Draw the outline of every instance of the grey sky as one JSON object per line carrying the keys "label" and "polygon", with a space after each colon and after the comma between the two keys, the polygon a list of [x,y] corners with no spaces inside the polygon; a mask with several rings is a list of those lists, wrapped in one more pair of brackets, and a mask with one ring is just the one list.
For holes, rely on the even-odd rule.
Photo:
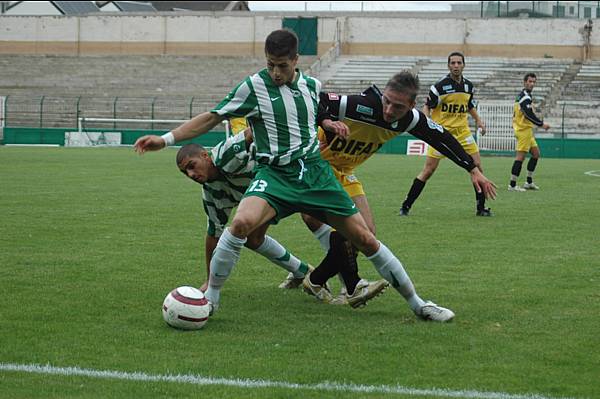
{"label": "grey sky", "polygon": [[406,11],[450,11],[451,8],[450,3],[462,3],[459,1],[390,1],[294,1],[249,1],[249,6],[252,11],[321,11]]}

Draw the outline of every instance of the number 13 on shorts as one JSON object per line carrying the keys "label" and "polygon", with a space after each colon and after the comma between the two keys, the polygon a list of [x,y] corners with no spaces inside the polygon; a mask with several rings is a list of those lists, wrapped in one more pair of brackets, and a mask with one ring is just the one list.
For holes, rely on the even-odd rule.
{"label": "number 13 on shorts", "polygon": [[250,192],[264,192],[268,185],[267,181],[263,180],[256,180],[252,182],[247,191]]}

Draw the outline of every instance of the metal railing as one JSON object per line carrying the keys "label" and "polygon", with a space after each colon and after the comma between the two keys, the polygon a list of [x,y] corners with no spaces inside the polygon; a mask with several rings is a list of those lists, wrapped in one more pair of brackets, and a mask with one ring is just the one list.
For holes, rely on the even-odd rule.
{"label": "metal railing", "polygon": [[584,138],[599,137],[598,128],[600,124],[600,101],[570,100],[566,100],[556,103],[560,110],[560,116],[556,116],[551,119],[561,121],[550,129],[555,131],[555,136],[559,135],[563,138]]}
{"label": "metal railing", "polygon": [[[80,120],[84,121],[86,129],[172,129],[176,121],[187,120],[203,112],[211,110],[217,101],[197,98],[175,98],[81,97],[57,97],[43,96],[39,97],[7,96],[4,99],[4,126],[9,127],[54,128],[69,128],[78,129]],[[595,99],[559,101],[553,110],[544,110],[545,118],[552,126],[548,132],[538,131],[545,136],[568,138],[600,138],[600,133],[597,128],[600,124],[600,100]],[[512,103],[503,101],[502,106],[494,106],[481,98],[480,105],[487,104],[486,113],[490,115],[484,119],[496,122],[511,127]],[[140,124],[141,119],[147,120]]]}
{"label": "metal railing", "polygon": [[[8,127],[37,127],[41,128],[64,127],[78,128],[78,119],[85,118],[136,119],[161,120],[187,120],[198,114],[211,109],[215,106],[216,102],[194,97],[188,98],[168,98],[90,97],[55,97],[43,96],[39,97],[7,96],[4,99],[4,124]],[[145,125],[134,124],[127,122],[107,121],[96,121],[88,123],[87,128],[128,128],[161,129],[167,127],[164,122],[160,123],[150,121]]]}

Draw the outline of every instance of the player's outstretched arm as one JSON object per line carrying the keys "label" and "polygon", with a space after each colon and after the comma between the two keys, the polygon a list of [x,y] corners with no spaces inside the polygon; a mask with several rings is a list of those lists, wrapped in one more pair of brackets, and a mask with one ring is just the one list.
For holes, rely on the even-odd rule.
{"label": "player's outstretched arm", "polygon": [[165,135],[162,136],[148,135],[140,137],[134,144],[134,150],[140,154],[142,154],[147,151],[156,151],[162,149],[168,144],[173,144],[177,142],[193,138],[201,135],[209,131],[215,126],[221,122],[224,118],[216,113],[206,112],[196,116]]}
{"label": "player's outstretched arm", "polygon": [[494,182],[486,178],[480,170],[476,167],[469,172],[471,177],[472,182],[478,192],[483,192],[487,199],[496,199],[496,191],[497,187]]}

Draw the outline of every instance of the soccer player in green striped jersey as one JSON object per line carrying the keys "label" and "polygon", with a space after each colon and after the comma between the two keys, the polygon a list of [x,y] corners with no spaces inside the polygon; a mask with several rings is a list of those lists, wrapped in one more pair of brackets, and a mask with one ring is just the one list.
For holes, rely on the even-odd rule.
{"label": "soccer player in green striped jersey", "polygon": [[225,118],[246,117],[252,130],[257,150],[256,156],[257,168],[256,174],[244,196],[230,225],[220,237],[211,261],[209,286],[205,294],[214,313],[220,305],[220,291],[238,260],[242,248],[250,234],[265,223],[276,223],[281,219],[298,212],[309,214],[333,227],[364,253],[378,271],[402,296],[416,315],[424,319],[445,322],[455,318],[452,311],[420,298],[402,264],[390,250],[373,235],[353,202],[337,180],[327,162],[320,157],[317,135],[317,114],[321,84],[318,80],[304,75],[296,67],[298,59],[298,39],[292,31],[281,29],[270,33],[265,42],[266,68],[245,79],[212,111],[201,114],[162,136],[142,136],[134,145],[136,151],[141,154],[149,150],[159,150],[168,145],[206,133]]}
{"label": "soccer player in green striped jersey", "polygon": [[[207,273],[210,277],[210,263],[219,238],[222,234],[232,211],[240,202],[254,175],[254,169],[255,163],[252,156],[253,147],[250,131],[230,137],[219,143],[210,151],[197,144],[187,144],[178,151],[176,161],[181,172],[191,179],[203,186],[202,195],[203,207],[207,217],[207,230],[205,238],[205,252]],[[281,244],[271,237],[265,234],[269,224],[265,224],[254,231],[249,235],[245,246],[265,257],[272,262],[290,272],[296,281],[301,281],[308,271],[310,267],[285,249]],[[208,284],[208,280],[201,287],[201,291],[206,291]]]}

